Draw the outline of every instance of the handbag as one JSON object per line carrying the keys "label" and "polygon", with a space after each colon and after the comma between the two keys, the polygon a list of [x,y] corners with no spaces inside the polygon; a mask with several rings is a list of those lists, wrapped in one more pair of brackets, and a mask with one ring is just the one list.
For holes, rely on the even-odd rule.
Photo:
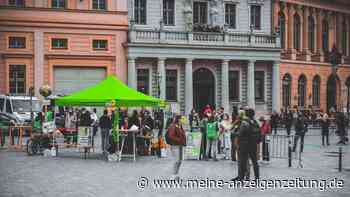
{"label": "handbag", "polygon": [[186,144],[186,138],[184,130],[180,127],[179,127],[174,124],[170,125],[165,135],[165,137],[167,144],[174,145],[180,145],[185,146]]}

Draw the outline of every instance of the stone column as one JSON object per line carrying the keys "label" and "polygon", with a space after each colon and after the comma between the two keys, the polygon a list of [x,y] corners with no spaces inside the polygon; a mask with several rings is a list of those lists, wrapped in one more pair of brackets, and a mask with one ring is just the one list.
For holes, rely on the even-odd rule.
{"label": "stone column", "polygon": [[129,57],[128,60],[128,85],[129,87],[135,89],[136,91],[137,87],[137,80],[136,76],[137,74],[135,62],[135,58],[133,57]]}
{"label": "stone column", "polygon": [[160,82],[160,99],[161,99],[165,100],[166,98],[166,75],[165,62],[165,58],[158,58],[158,72],[161,77]]}
{"label": "stone column", "polygon": [[278,112],[279,112],[280,108],[280,97],[281,93],[280,88],[280,81],[281,83],[280,76],[280,62],[276,61],[274,63],[273,61],[272,72],[272,110]]}
{"label": "stone column", "polygon": [[225,112],[229,112],[230,105],[229,104],[229,60],[226,60],[226,59],[222,61],[222,76],[221,80],[222,88],[222,107],[224,107],[225,111]]}
{"label": "stone column", "polygon": [[255,60],[250,60],[248,61],[247,82],[247,101],[248,107],[256,109],[255,108]]}
{"label": "stone column", "polygon": [[309,32],[309,8],[305,7],[303,9],[303,15],[302,20],[303,20],[302,43],[302,59],[306,61],[311,61],[311,54],[309,49],[308,40],[310,39],[308,34]]}
{"label": "stone column", "polygon": [[316,34],[317,40],[316,38],[316,43],[317,51],[316,49],[317,55],[317,61],[323,62],[324,60],[324,54],[322,46],[322,22],[323,18],[322,15],[322,11],[318,9],[317,8],[317,12],[316,29]]}
{"label": "stone column", "polygon": [[[39,96],[39,90],[44,84],[44,43],[43,36],[44,38],[43,32],[39,31],[35,31],[34,34],[34,54],[35,52],[34,59],[34,84],[35,96]],[[53,86],[53,84],[50,85]]]}
{"label": "stone column", "polygon": [[185,72],[185,113],[186,115],[189,114],[193,107],[193,79],[192,62],[194,60],[190,59],[186,59]]}

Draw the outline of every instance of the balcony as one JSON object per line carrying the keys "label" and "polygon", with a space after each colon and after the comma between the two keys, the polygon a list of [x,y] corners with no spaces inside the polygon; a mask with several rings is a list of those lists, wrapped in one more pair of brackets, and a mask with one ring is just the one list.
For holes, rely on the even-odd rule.
{"label": "balcony", "polygon": [[279,36],[274,35],[256,34],[245,33],[209,32],[183,32],[175,31],[153,30],[148,30],[131,29],[129,32],[129,39],[130,43],[151,43],[155,44],[194,45],[219,46],[238,47],[261,48],[280,48],[280,40]]}

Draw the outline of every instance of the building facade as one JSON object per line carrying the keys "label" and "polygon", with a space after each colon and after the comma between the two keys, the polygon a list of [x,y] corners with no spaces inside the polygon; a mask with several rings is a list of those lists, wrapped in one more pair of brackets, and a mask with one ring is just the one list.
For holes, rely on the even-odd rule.
{"label": "building facade", "polygon": [[[281,82],[281,103],[283,108],[312,108],[327,111],[333,108],[339,110],[346,111],[349,97],[350,75],[350,41],[349,37],[350,25],[350,1],[342,0],[327,1],[315,0],[276,0],[274,3],[274,13],[273,21],[274,27],[280,30],[282,51],[281,54],[280,74]],[[332,56],[331,50],[335,47],[342,56],[336,69],[333,69],[331,62]]]}
{"label": "building facade", "polygon": [[267,113],[280,108],[280,72],[279,68],[280,52],[280,37],[273,32],[272,5],[271,0],[130,0],[128,4],[129,16],[129,39],[127,44],[128,54],[128,85],[144,93],[165,99],[171,103],[173,111],[188,114],[193,107],[198,111],[202,110],[205,105],[209,104],[216,107],[224,107],[227,112],[231,111],[233,105],[255,107],[259,113]]}
{"label": "building facade", "polygon": [[4,0],[0,0],[0,94],[13,94],[17,95],[28,94],[29,87],[34,87],[36,96],[39,93],[38,89],[44,85],[48,85],[52,87],[54,94],[67,94],[96,83],[108,75],[115,75],[123,81],[127,82],[127,66],[126,51],[123,45],[127,40],[128,21],[127,12],[127,0]]}

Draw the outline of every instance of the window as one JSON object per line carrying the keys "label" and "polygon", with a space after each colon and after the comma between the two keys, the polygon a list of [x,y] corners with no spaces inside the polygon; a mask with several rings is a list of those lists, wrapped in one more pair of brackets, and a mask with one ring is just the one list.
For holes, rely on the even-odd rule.
{"label": "window", "polygon": [[325,53],[328,53],[329,52],[329,48],[328,44],[329,40],[329,26],[327,20],[328,19],[324,19],[322,23],[322,48]]}
{"label": "window", "polygon": [[239,89],[240,91],[239,84],[239,71],[229,71],[229,99],[235,101],[239,101]]}
{"label": "window", "polygon": [[311,52],[314,52],[315,46],[315,23],[313,17],[314,16],[309,16],[308,19],[308,46]]}
{"label": "window", "polygon": [[306,77],[303,75],[302,74],[299,78],[298,83],[298,106],[303,107],[304,107],[306,103],[305,104],[306,96]]}
{"label": "window", "polygon": [[68,40],[66,39],[57,38],[53,38],[51,41],[51,48],[54,49],[67,49],[68,47]]}
{"label": "window", "polygon": [[285,74],[282,81],[282,103],[283,107],[285,107],[286,108],[291,106],[291,81],[292,83],[291,76],[289,74]]}
{"label": "window", "polygon": [[260,30],[261,28],[261,6],[257,5],[251,5],[250,14],[252,15],[250,16],[251,22],[251,26],[256,30]]}
{"label": "window", "polygon": [[342,54],[345,56],[347,56],[347,48],[348,40],[347,35],[348,31],[347,30],[346,22],[344,19],[342,27],[344,28],[342,32]]}
{"label": "window", "polygon": [[317,75],[316,75],[313,80],[312,95],[312,105],[315,106],[320,106],[320,77]]}
{"label": "window", "polygon": [[93,9],[98,10],[106,10],[106,0],[93,0],[93,6],[92,4]]}
{"label": "window", "polygon": [[174,19],[175,9],[175,5],[174,0],[163,0],[163,19],[164,25],[174,25]]}
{"label": "window", "polygon": [[234,4],[226,3],[225,6],[225,25],[226,25],[230,28],[236,28],[236,5]]}
{"label": "window", "polygon": [[282,13],[280,13],[279,16],[279,23],[280,33],[281,43],[281,47],[282,49],[285,48],[285,24],[286,24],[285,21],[285,15]]}
{"label": "window", "polygon": [[194,2],[193,7],[193,23],[196,24],[207,24],[208,16],[208,11],[207,2]]}
{"label": "window", "polygon": [[137,89],[138,91],[143,93],[149,95],[149,79],[150,81],[149,73],[149,69],[137,69]]}
{"label": "window", "polygon": [[166,70],[166,100],[171,101],[177,101],[177,70]]}
{"label": "window", "polygon": [[66,5],[66,1],[64,0],[52,0],[51,3],[51,7],[53,8],[57,8],[64,9]]}
{"label": "window", "polygon": [[135,11],[134,9],[134,19],[136,24],[144,24],[142,25],[146,24],[146,0],[135,0],[134,5],[135,3],[134,7]]}
{"label": "window", "polygon": [[300,44],[301,32],[301,27],[300,18],[298,14],[295,14],[294,17],[294,28],[293,33],[294,45],[294,49],[298,50],[299,52],[300,48]]}
{"label": "window", "polygon": [[25,94],[26,92],[26,86],[25,88],[26,82],[25,84],[26,78],[26,66],[24,65],[9,65],[9,88],[10,94]]}
{"label": "window", "polygon": [[24,37],[9,37],[9,48],[26,48],[26,38]]}
{"label": "window", "polygon": [[108,41],[106,40],[93,40],[93,49],[96,50],[108,50]]}
{"label": "window", "polygon": [[21,7],[25,7],[25,0],[9,0],[8,3],[9,6]]}
{"label": "window", "polygon": [[264,71],[255,71],[255,100],[258,101],[263,102],[264,100],[264,80],[265,82],[264,78],[265,76]]}

